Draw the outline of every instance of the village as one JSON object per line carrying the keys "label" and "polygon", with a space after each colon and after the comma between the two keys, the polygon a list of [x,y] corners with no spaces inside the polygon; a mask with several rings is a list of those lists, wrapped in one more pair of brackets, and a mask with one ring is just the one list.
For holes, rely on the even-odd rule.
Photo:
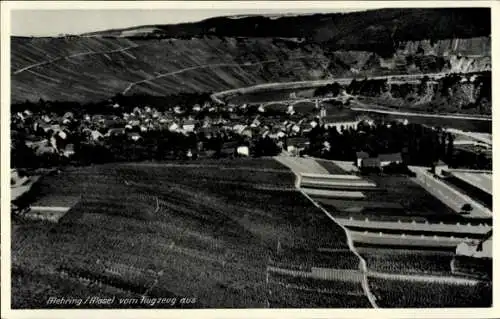
{"label": "village", "polygon": [[[114,114],[95,114],[66,112],[62,114],[26,110],[12,114],[11,130],[13,153],[13,167],[20,166],[16,160],[16,151],[25,155],[19,157],[26,159],[26,154],[20,150],[31,152],[33,156],[51,159],[54,164],[62,160],[69,161],[80,158],[81,153],[92,147],[109,148],[116,140],[129,146],[144,147],[161,139],[171,141],[162,154],[165,159],[173,154],[175,158],[219,157],[275,155],[283,151],[298,155],[306,146],[308,142],[307,134],[318,125],[338,128],[339,132],[350,127],[354,129],[361,120],[340,121],[327,123],[323,121],[325,111],[324,106],[314,105],[314,111],[301,114],[297,112],[290,106],[282,112],[276,112],[265,109],[262,105],[229,105],[221,112],[221,107],[213,106],[209,101],[201,105],[197,104],[187,107],[176,106],[162,112],[151,106],[137,106],[130,112],[122,111],[118,103],[113,104]],[[133,158],[136,160],[147,159],[145,158]]]}

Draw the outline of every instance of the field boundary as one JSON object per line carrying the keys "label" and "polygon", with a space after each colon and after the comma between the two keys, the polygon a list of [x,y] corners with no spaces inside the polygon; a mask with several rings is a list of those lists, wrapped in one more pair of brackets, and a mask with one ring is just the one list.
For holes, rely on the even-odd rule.
{"label": "field boundary", "polygon": [[[318,208],[322,210],[329,218],[343,229],[346,235],[348,245],[351,251],[357,256],[360,261],[360,269],[362,273],[363,277],[362,282],[362,286],[366,296],[373,308],[378,308],[378,305],[376,303],[376,297],[371,293],[368,281],[368,271],[367,267],[366,262],[363,258],[357,251],[354,246],[352,238],[349,231],[344,226],[337,222],[333,216],[321,206],[317,203],[308,195],[301,189],[297,189],[311,202]],[[298,182],[300,186],[300,177],[298,176],[299,181]]]}

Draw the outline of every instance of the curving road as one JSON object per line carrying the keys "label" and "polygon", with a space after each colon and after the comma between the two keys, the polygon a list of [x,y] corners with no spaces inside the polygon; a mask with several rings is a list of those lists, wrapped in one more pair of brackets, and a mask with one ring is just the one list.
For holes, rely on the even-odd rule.
{"label": "curving road", "polygon": [[454,115],[450,114],[434,114],[405,112],[388,110],[366,107],[351,107],[350,109],[354,111],[360,111],[387,114],[405,116],[416,116],[423,117],[442,118],[457,119],[472,120],[489,121],[493,120],[489,117],[484,117],[474,116],[463,114],[458,114]]}
{"label": "curving road", "polygon": [[[282,60],[278,59],[271,59],[269,60],[264,60],[255,62],[247,63],[249,62],[243,63],[218,63],[214,64],[198,65],[166,73],[159,74],[150,78],[145,79],[130,83],[122,92],[123,95],[127,93],[130,89],[136,85],[143,83],[149,82],[161,78],[175,75],[195,70],[217,67],[250,67],[279,62]],[[306,58],[311,58],[306,56],[300,56],[302,57],[297,57],[286,60],[289,61],[298,60]]]}
{"label": "curving road", "polygon": [[139,47],[141,45],[132,45],[132,46],[106,51],[93,51],[78,53],[66,56],[63,56],[44,61],[32,64],[17,70],[13,72],[13,75],[16,75],[28,70],[38,67],[57,62],[65,59],[69,59],[83,56],[94,55],[101,55],[110,54],[114,53],[127,51],[127,50]]}

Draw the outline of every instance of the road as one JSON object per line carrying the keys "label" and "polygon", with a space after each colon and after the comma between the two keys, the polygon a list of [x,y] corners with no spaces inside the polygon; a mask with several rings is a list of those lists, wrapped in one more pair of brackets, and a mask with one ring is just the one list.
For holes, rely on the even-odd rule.
{"label": "road", "polygon": [[[211,95],[212,99],[218,102],[223,103],[221,99],[227,96],[235,94],[243,94],[250,93],[265,89],[287,89],[322,86],[333,83],[348,84],[354,79],[361,80],[365,79],[365,77],[346,77],[342,78],[334,78],[323,80],[297,81],[287,82],[280,82],[260,84],[243,88],[232,89],[218,92]],[[387,75],[367,77],[367,79],[374,80],[387,80],[398,83],[404,79],[407,81],[416,80],[427,76],[431,78],[439,78],[450,74],[446,72],[439,72],[437,73],[415,74]]]}
{"label": "road", "polygon": [[413,166],[409,166],[410,170],[416,173],[417,177],[416,178],[417,183],[421,185],[426,190],[458,213],[462,212],[462,206],[468,202],[473,208],[472,212],[468,215],[462,215],[466,218],[472,218],[477,217],[486,218],[492,216],[492,212],[488,209],[465,194],[462,193],[453,188],[438,178],[434,177],[427,167]]}
{"label": "road", "polygon": [[[251,67],[258,66],[270,63],[274,63],[282,61],[279,59],[271,59],[269,60],[264,60],[255,62],[247,63],[249,62],[241,63],[221,63],[201,65],[197,65],[174,71],[160,74],[152,77],[131,83],[123,90],[122,94],[125,95],[129,91],[135,86],[139,84],[148,82],[156,80],[164,77],[171,76],[195,70],[210,68],[221,67],[240,67],[238,68],[247,67]],[[289,59],[286,61],[306,59],[310,57],[304,56]]]}
{"label": "road", "polygon": [[91,55],[102,55],[115,53],[120,52],[124,52],[131,49],[139,47],[139,45],[132,45],[127,47],[116,49],[105,51],[95,51],[83,52],[70,55],[64,56],[59,57],[36,63],[27,66],[17,70],[13,72],[13,75],[16,75],[28,70],[49,64],[55,63],[62,60]]}
{"label": "road", "polygon": [[419,113],[405,112],[386,110],[374,108],[362,107],[351,107],[350,109],[354,111],[372,112],[374,113],[387,114],[403,116],[415,116],[424,117],[441,118],[456,119],[469,120],[492,121],[492,119],[488,117],[481,117],[462,114],[450,115],[452,114],[433,114]]}
{"label": "road", "polygon": [[446,128],[445,131],[451,133],[455,135],[460,135],[465,136],[469,138],[474,141],[484,143],[490,146],[492,145],[492,134],[490,133],[470,132],[462,131],[457,129],[451,128]]}
{"label": "road", "polygon": [[[488,121],[492,121],[492,118],[487,116],[476,116],[468,114],[437,114],[406,112],[390,110],[383,106],[370,103],[370,106],[356,99],[350,103],[358,105],[358,107],[355,106],[350,108],[351,110],[356,111],[370,112],[384,114],[388,114],[402,116],[417,116],[421,117],[444,118],[454,119],[473,120]],[[373,107],[374,104],[377,107]],[[463,131],[455,130],[461,132]]]}

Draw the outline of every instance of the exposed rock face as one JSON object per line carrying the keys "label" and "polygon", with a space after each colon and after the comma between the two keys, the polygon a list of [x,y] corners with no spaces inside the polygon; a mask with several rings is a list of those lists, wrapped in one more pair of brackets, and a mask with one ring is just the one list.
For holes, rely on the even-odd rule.
{"label": "exposed rock face", "polygon": [[430,40],[416,41],[412,41],[400,43],[393,57],[385,59],[381,59],[381,65],[386,68],[394,70],[400,68],[417,69],[423,72],[442,72],[465,73],[487,71],[491,70],[491,37],[478,37],[469,39],[451,39],[439,40],[432,44]]}
{"label": "exposed rock face", "polygon": [[396,55],[402,54],[406,56],[410,55],[421,54],[425,55],[446,56],[458,55],[465,56],[481,56],[488,55],[491,50],[491,37],[475,37],[477,38],[461,39],[449,39],[439,40],[433,43],[429,40],[403,42],[399,44]]}
{"label": "exposed rock face", "polygon": [[420,81],[408,83],[391,83],[386,80],[353,81],[346,89],[347,93],[354,95],[374,98],[373,101],[389,106],[425,108],[424,109],[434,110],[467,112],[487,114],[491,114],[491,72],[484,72],[479,74],[457,75],[450,75],[437,79],[424,78]]}

